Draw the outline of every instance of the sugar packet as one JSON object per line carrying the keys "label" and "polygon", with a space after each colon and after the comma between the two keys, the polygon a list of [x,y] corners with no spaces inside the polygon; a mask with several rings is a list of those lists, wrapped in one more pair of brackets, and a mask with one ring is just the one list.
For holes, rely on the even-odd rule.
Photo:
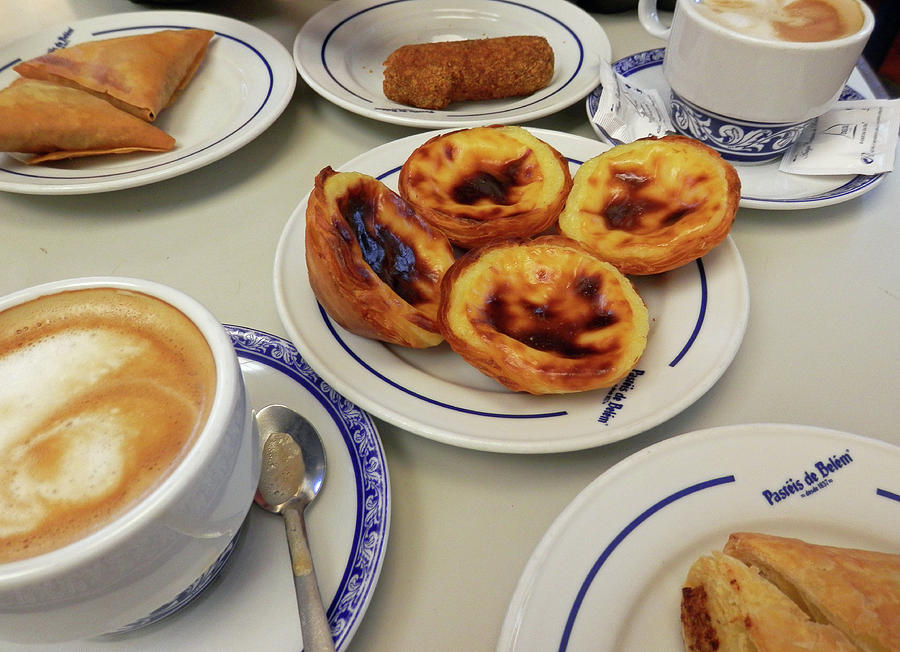
{"label": "sugar packet", "polygon": [[888,100],[858,100],[837,102],[833,108],[810,123],[782,159],[779,169],[784,172],[806,175],[856,174],[871,175],[893,170],[900,123],[900,99]]}
{"label": "sugar packet", "polygon": [[653,89],[644,90],[626,83],[625,78],[617,73],[609,62],[602,62],[600,82],[602,89],[597,108],[592,117],[594,124],[611,143],[627,143],[646,136],[663,136],[674,130],[669,117],[667,106],[657,90]]}

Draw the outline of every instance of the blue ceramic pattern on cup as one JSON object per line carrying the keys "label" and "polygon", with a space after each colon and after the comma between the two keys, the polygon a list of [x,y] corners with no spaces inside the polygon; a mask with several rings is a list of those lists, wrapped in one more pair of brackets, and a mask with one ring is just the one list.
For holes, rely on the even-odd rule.
{"label": "blue ceramic pattern on cup", "polygon": [[[791,198],[756,197],[742,194],[741,200],[766,202],[773,205],[784,204],[795,204],[800,205],[812,202],[836,200],[849,195],[853,195],[879,181],[885,174],[876,175],[856,175],[841,186],[813,195]],[[663,65],[665,48],[657,48],[627,56],[613,63],[613,69],[619,74],[626,78],[645,69]],[[598,107],[603,90],[602,86],[597,86],[586,99],[586,108],[591,122]],[[849,86],[844,86],[838,101],[866,99],[863,95]],[[614,146],[622,143],[616,139],[605,138]]]}
{"label": "blue ceramic pattern on cup", "polygon": [[176,612],[185,606],[201,593],[219,573],[232,554],[239,536],[240,531],[231,541],[212,565],[187,588],[167,603],[160,606],[147,616],[115,630],[112,634],[119,634],[133,631],[159,621]]}
{"label": "blue ceramic pattern on cup", "polygon": [[708,111],[686,100],[672,90],[670,101],[670,111],[673,125],[678,132],[702,142],[719,152],[727,160],[744,163],[765,162],[781,156],[797,139],[803,131],[808,122],[794,123],[767,123],[739,120]]}

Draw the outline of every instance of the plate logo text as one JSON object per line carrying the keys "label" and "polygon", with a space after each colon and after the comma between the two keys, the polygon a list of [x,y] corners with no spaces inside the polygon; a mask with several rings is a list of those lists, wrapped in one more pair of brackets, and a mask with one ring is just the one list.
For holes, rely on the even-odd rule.
{"label": "plate logo text", "polygon": [[780,488],[773,489],[767,488],[760,493],[769,505],[774,505],[795,496],[807,497],[828,486],[834,482],[833,474],[853,463],[853,459],[848,448],[842,453],[830,456],[825,460],[815,461],[810,469],[805,470],[797,480],[792,476],[786,479]]}

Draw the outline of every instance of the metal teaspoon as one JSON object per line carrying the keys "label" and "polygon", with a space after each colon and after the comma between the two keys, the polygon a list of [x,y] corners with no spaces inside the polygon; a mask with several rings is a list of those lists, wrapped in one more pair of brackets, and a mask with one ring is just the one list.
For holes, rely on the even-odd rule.
{"label": "metal teaspoon", "polygon": [[260,410],[255,416],[262,443],[262,465],[256,501],[265,510],[281,514],[284,520],[291,558],[305,652],[335,651],[333,639],[322,601],[309,548],[304,517],[304,509],[316,496],[324,482],[326,463],[324,449],[318,432],[303,416],[284,406],[270,405]]}

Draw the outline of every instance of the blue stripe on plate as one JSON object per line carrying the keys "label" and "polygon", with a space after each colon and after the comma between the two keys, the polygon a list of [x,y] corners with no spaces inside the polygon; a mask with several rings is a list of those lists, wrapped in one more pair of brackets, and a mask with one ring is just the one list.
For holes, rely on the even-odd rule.
{"label": "blue stripe on plate", "polygon": [[[549,20],[558,24],[570,34],[578,48],[579,54],[578,63],[572,74],[561,87],[548,94],[533,99],[529,102],[500,110],[458,115],[462,118],[470,118],[496,115],[524,108],[543,101],[562,91],[570,84],[580,71],[584,63],[584,45],[571,28],[552,15],[539,9],[508,0],[485,0],[489,2],[497,2],[518,7],[536,13]],[[346,86],[333,74],[326,61],[326,52],[330,40],[339,29],[350,21],[370,11],[402,2],[414,2],[418,0],[388,0],[390,1],[368,7],[349,16],[338,23],[330,30],[323,41],[320,51],[320,61],[323,68],[331,80],[339,87],[347,93],[366,103],[373,104],[375,100],[359,95]],[[430,110],[418,110],[423,113],[435,113]],[[392,111],[386,107],[385,111]]]}
{"label": "blue stripe on plate", "polygon": [[876,495],[896,501],[900,503],[900,495],[880,488],[876,490]]}
{"label": "blue stripe on plate", "polygon": [[[51,179],[63,182],[86,179],[95,179],[112,178],[124,175],[130,175],[172,165],[177,162],[197,155],[214,147],[227,140],[243,129],[254,120],[267,104],[271,96],[274,85],[274,75],[270,64],[263,54],[252,45],[243,40],[231,35],[216,31],[216,35],[228,39],[245,47],[256,55],[265,66],[268,76],[268,86],[265,96],[260,104],[249,118],[233,130],[217,140],[202,148],[188,152],[176,159],[114,173],[99,173],[87,175],[61,177],[42,174],[32,174],[0,167],[0,171],[16,176],[40,179]],[[186,29],[192,27],[183,25],[141,25],[135,26],[122,27],[92,32],[92,36],[102,36],[122,32],[151,29]],[[21,60],[17,60],[6,66],[14,64]]]}
{"label": "blue stripe on plate", "polygon": [[657,502],[641,513],[622,529],[605,548],[589,571],[578,592],[569,613],[562,635],[559,647],[560,652],[566,651],[577,614],[592,582],[603,565],[620,544],[642,523],[658,511],[680,499],[700,491],[735,482],[735,475],[726,475],[689,486],[670,495]]}
{"label": "blue stripe on plate", "polygon": [[22,61],[22,59],[18,58],[17,58],[2,66],[0,66],[0,73],[1,73],[10,68],[16,65]]}
{"label": "blue stripe on plate", "polygon": [[317,303],[321,315],[325,324],[335,339],[346,352],[351,357],[367,371],[379,379],[398,390],[412,397],[435,406],[463,413],[486,417],[521,419],[544,418],[556,417],[566,415],[566,411],[527,414],[499,413],[480,411],[453,405],[424,395],[407,388],[385,376],[359,357],[342,338],[334,327],[333,323],[321,305]]}
{"label": "blue stripe on plate", "polygon": [[357,507],[352,549],[334,598],[327,610],[330,627],[338,648],[352,630],[379,574],[378,567],[387,538],[389,493],[387,464],[374,426],[365,412],[342,396],[316,375],[290,342],[274,335],[257,330],[225,324],[237,354],[275,369],[298,383],[321,404],[335,423],[350,454],[356,483]]}
{"label": "blue stripe on plate", "polygon": [[708,298],[708,288],[705,268],[701,259],[697,259],[696,262],[699,274],[701,295],[700,306],[697,319],[693,330],[684,346],[677,356],[669,363],[670,368],[676,366],[681,359],[685,356],[694,343],[700,331],[706,315]]}

